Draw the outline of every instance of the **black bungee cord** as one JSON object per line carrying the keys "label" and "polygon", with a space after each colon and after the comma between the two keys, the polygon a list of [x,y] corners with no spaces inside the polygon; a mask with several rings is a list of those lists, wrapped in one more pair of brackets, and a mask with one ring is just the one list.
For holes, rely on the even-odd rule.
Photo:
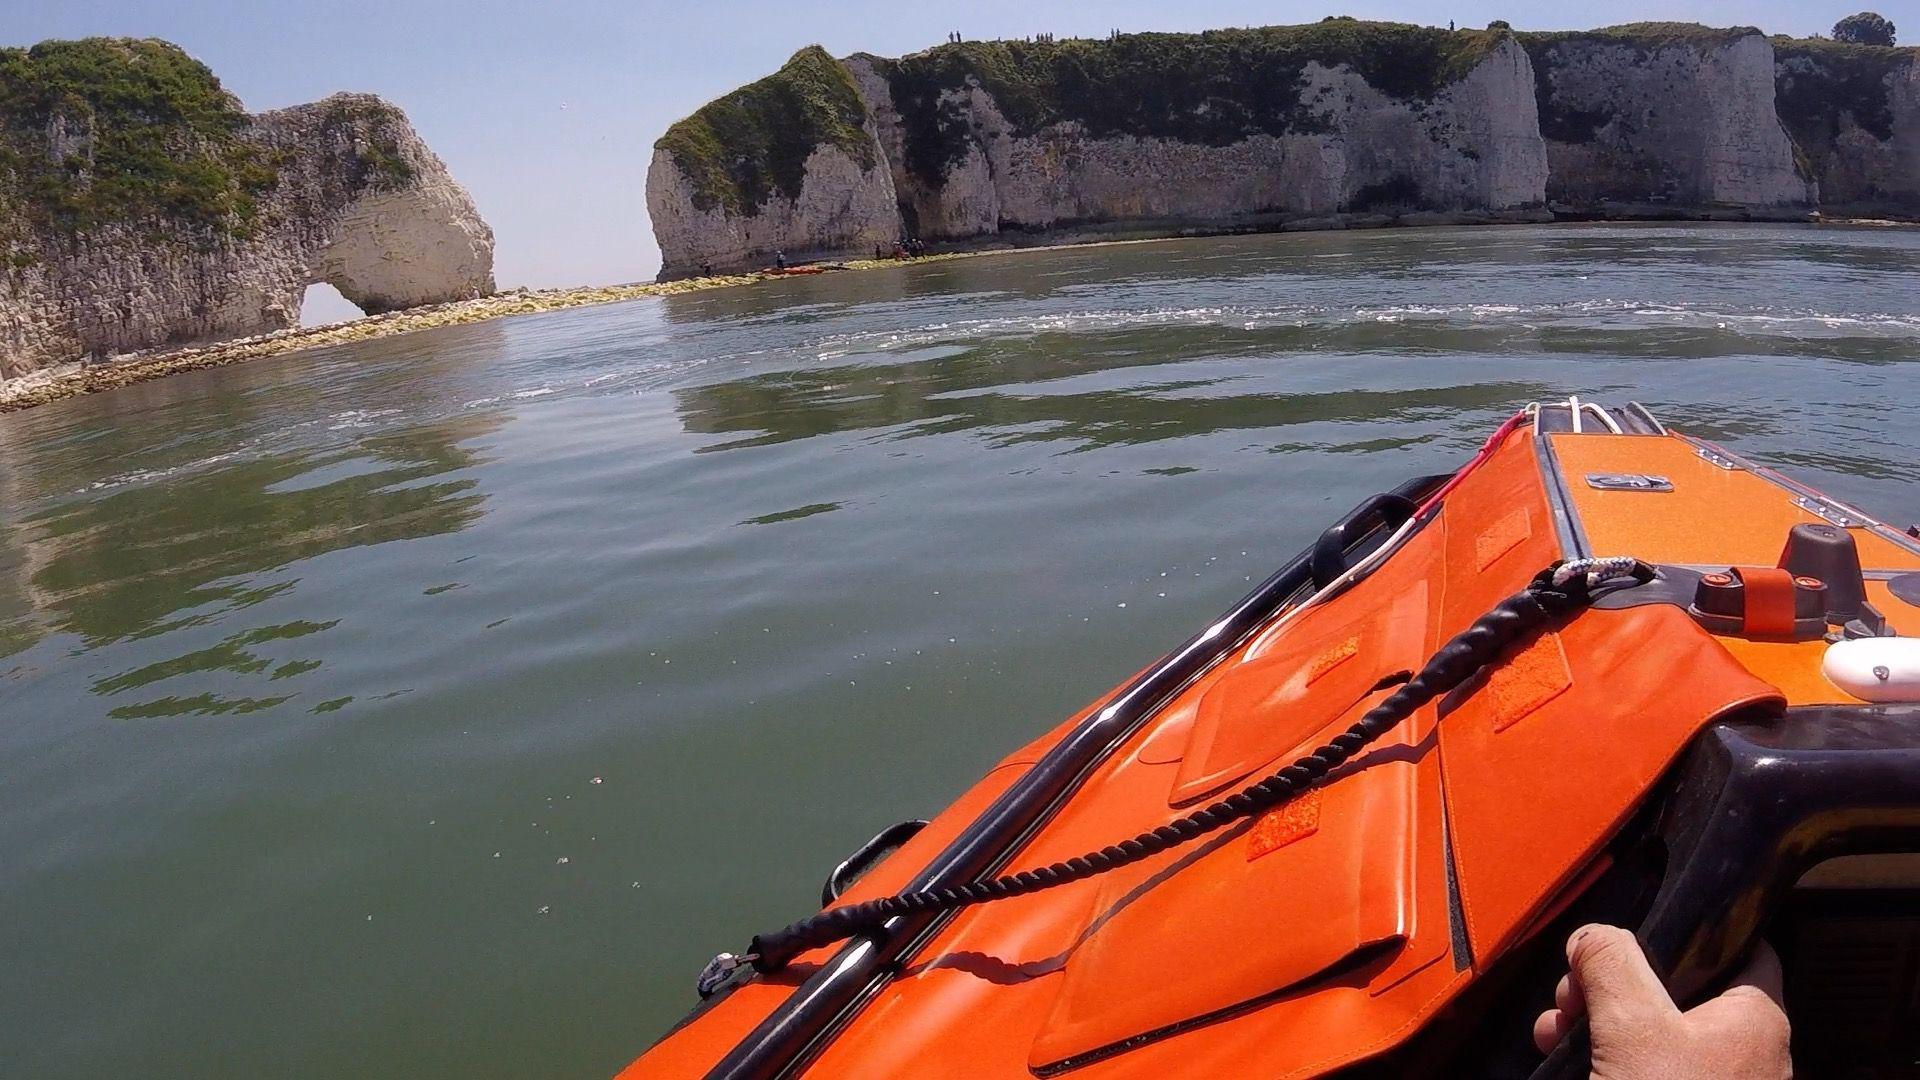
{"label": "black bungee cord", "polygon": [[735,968],[748,964],[761,973],[777,972],[802,952],[877,929],[894,917],[944,910],[1029,894],[1119,869],[1241,820],[1263,813],[1324,782],[1327,776],[1422,706],[1457,687],[1503,657],[1520,640],[1590,606],[1604,583],[1627,577],[1637,584],[1653,580],[1652,567],[1625,556],[1557,562],[1541,571],[1521,590],[1507,597],[1436,651],[1416,673],[1401,672],[1382,679],[1374,690],[1398,685],[1393,693],[1328,742],[1254,784],[1180,818],[1095,851],[1040,867],[986,880],[893,895],[823,911],[777,931],[755,936],[745,955],[720,954],[701,975],[700,986],[703,998],[728,981]]}

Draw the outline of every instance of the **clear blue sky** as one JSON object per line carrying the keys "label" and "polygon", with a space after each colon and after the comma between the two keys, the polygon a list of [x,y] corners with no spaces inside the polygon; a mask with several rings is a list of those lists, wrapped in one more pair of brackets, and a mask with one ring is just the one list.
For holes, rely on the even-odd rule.
{"label": "clear blue sky", "polygon": [[[858,3],[596,0],[509,3],[442,0],[217,2],[213,0],[0,0],[0,43],[23,46],[46,38],[97,35],[156,36],[172,40],[203,61],[253,110],[291,105],[344,89],[377,93],[399,104],[472,194],[497,235],[497,277],[502,285],[552,286],[648,279],[659,264],[645,216],[643,184],[652,144],[670,123],[716,95],[774,70],[797,48],[818,41],[838,56],[861,50],[893,55],[937,44],[954,28],[973,39],[1055,32],[1101,37],[1112,27],[1130,31],[1309,22],[1331,13],[1439,25],[1479,26],[1500,17],[1523,29],[1573,28],[1647,19],[1688,20],[1798,34],[1823,31],[1862,2],[1647,0],[1613,4],[1547,3],[1540,0],[1319,0],[1313,4],[1244,0],[1116,0],[1076,3],[994,0],[933,5],[909,0]],[[1920,37],[1920,14],[1911,0],[1874,4],[1912,37]]]}

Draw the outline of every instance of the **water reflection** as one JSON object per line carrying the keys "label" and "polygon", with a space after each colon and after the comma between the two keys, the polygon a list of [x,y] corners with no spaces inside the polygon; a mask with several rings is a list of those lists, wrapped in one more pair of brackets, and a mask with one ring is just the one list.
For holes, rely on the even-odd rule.
{"label": "water reflection", "polygon": [[1548,393],[1546,385],[1524,380],[1470,383],[1436,388],[1289,392],[1259,378],[1243,392],[1222,392],[1248,370],[1239,364],[1229,376],[1142,381],[1077,390],[1047,385],[1078,376],[1100,377],[1132,369],[1179,365],[1185,375],[1199,345],[1214,360],[1229,358],[1285,366],[1287,358],[1263,356],[1273,332],[1238,332],[1217,328],[1178,327],[1105,334],[1047,334],[984,343],[956,354],[943,349],[923,358],[894,363],[864,362],[770,373],[678,391],[677,402],[684,427],[694,433],[744,436],[704,446],[697,453],[766,445],[847,431],[895,429],[898,439],[988,429],[995,446],[1037,441],[1069,441],[1079,449],[1329,421],[1389,422],[1448,416],[1459,410],[1493,409]]}
{"label": "water reflection", "polygon": [[[486,496],[469,472],[487,460],[470,443],[501,426],[501,414],[480,414],[362,439],[348,448],[287,454],[223,465],[71,501],[5,531],[0,567],[15,612],[0,646],[17,652],[46,632],[75,633],[90,649],[118,641],[145,639],[211,623],[294,590],[300,579],[259,580],[260,573],[337,550],[457,532],[479,520]],[[333,622],[298,621],[237,632],[210,646],[94,679],[91,691],[113,699],[185,676],[222,672],[276,683],[316,669],[322,661],[285,646],[333,627]],[[127,718],[167,715],[244,713],[269,707],[291,696],[237,697],[205,693],[115,704],[110,715]]]}

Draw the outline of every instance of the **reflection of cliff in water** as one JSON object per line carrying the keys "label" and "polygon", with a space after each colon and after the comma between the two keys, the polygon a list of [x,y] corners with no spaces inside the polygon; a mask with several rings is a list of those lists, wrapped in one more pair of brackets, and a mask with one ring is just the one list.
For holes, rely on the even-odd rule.
{"label": "reflection of cliff in water", "polygon": [[[14,530],[34,567],[29,583],[45,629],[79,634],[90,647],[208,621],[219,611],[245,607],[295,586],[295,580],[251,586],[245,576],[340,549],[456,532],[479,520],[484,499],[474,478],[448,476],[483,463],[475,451],[461,444],[492,431],[503,422],[498,415],[473,416],[363,439],[351,447],[324,452],[277,455],[134,487],[54,508]],[[167,622],[168,615],[213,604],[220,608]]]}
{"label": "reflection of cliff in water", "polygon": [[[29,550],[16,531],[4,518],[0,518],[0,659],[26,649],[43,635],[44,628],[32,584],[33,569]],[[0,439],[0,506],[16,505],[23,473],[21,456],[8,440]]]}
{"label": "reflection of cliff in water", "polygon": [[1089,334],[1050,333],[921,350],[919,358],[896,363],[857,363],[770,373],[676,392],[681,421],[689,432],[740,436],[702,448],[707,451],[773,444],[838,432],[892,428],[902,438],[986,429],[996,445],[1057,440],[1075,444],[1071,449],[1146,442],[1235,430],[1256,430],[1333,421],[1387,423],[1451,415],[1461,410],[1500,410],[1514,401],[1544,396],[1548,388],[1523,380],[1400,390],[1345,390],[1323,393],[1279,393],[1270,385],[1245,393],[1221,392],[1230,379],[1191,378],[1193,367],[1181,367],[1182,378],[1076,390],[1036,385],[1077,376],[1165,365],[1170,357],[1214,359],[1272,354],[1279,339],[1298,339],[1301,328],[1241,331],[1220,327],[1175,326]]}

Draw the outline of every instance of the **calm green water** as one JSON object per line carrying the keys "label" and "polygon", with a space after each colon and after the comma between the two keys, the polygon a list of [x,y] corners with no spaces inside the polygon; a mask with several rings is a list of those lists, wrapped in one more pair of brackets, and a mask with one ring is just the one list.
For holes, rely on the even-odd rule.
{"label": "calm green water", "polygon": [[0,417],[0,1076],[604,1076],[635,1055],[692,1003],[692,976],[711,953],[811,909],[826,868],[882,825],[935,811],[1001,755],[1186,636],[1363,495],[1458,462],[1514,407],[1565,393],[1644,400],[1665,416],[1897,520],[1920,520],[1920,231],[1655,226],[1413,231],[1226,239],[1024,254],[648,301],[441,331],[193,375]]}

